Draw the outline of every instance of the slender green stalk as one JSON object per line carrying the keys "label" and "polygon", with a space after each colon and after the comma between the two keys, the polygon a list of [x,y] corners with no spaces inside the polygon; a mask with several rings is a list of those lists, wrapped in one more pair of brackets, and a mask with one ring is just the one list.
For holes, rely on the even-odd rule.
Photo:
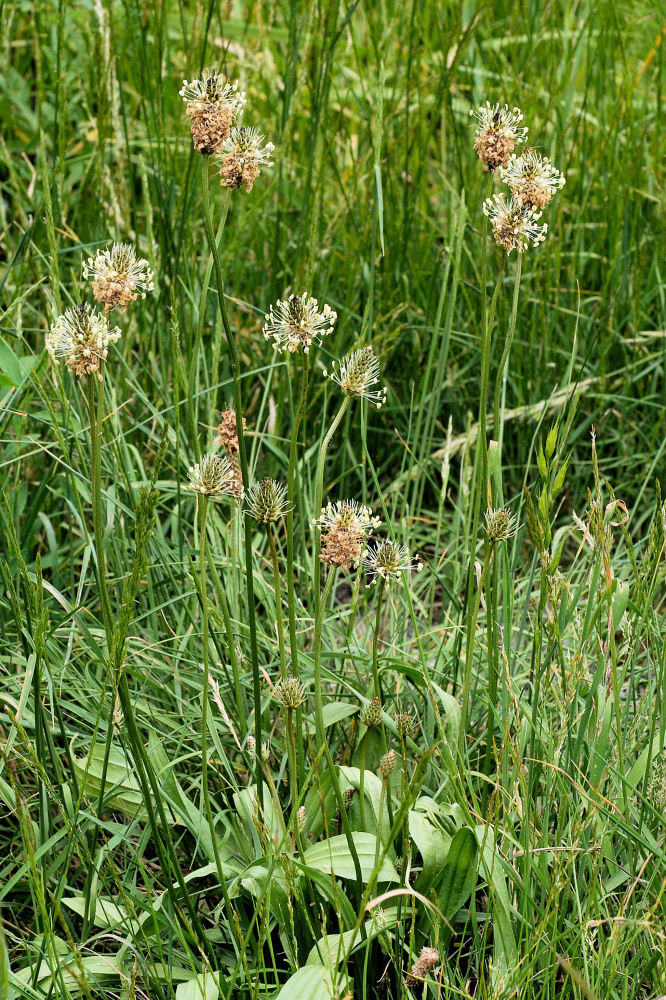
{"label": "slender green stalk", "polygon": [[[214,955],[198,914],[186,886],[174,848],[162,801],[162,792],[149,761],[135,720],[130,692],[125,673],[121,672],[120,676],[114,679],[114,703],[116,683],[125,722],[125,727],[137,770],[143,800],[154,835],[155,843],[161,866],[167,875],[167,893],[184,929],[207,955],[210,961],[214,961]],[[94,541],[101,603],[108,648],[112,640],[113,620],[107,586],[104,540],[101,512],[101,453],[100,432],[103,413],[103,388],[96,379],[89,377],[87,386],[91,436],[92,476],[91,480]],[[183,912],[173,889],[171,876],[175,877],[189,913],[189,921]],[[113,708],[109,714],[111,728],[113,716]],[[96,389],[99,394],[96,401]]]}
{"label": "slender green stalk", "polygon": [[[381,630],[381,619],[383,604],[383,600],[386,588],[386,581],[383,577],[379,584],[375,617],[375,623],[372,642],[372,669],[374,696],[382,702],[382,698],[381,685],[378,666],[379,650],[379,642]],[[380,725],[383,752],[387,751],[387,740],[384,722],[382,721]]]}
{"label": "slender green stalk", "polygon": [[103,528],[101,504],[101,424],[103,416],[103,384],[90,375],[87,380],[87,388],[91,445],[92,473],[91,483],[92,489],[92,508],[96,566],[103,620],[107,638],[107,645],[110,644],[113,627],[113,618],[107,586],[106,561],[103,540]]}
{"label": "slender green stalk", "polygon": [[296,813],[296,804],[299,798],[298,791],[299,786],[298,779],[298,771],[296,749],[296,743],[294,735],[293,723],[294,719],[294,710],[288,707],[286,710],[287,717],[286,736],[290,782],[290,792],[291,812],[294,823],[294,837],[296,841],[300,841],[298,826],[298,819]]}
{"label": "slender green stalk", "polygon": [[[239,358],[226,307],[222,269],[211,218],[208,163],[205,156],[202,160],[204,221],[208,241],[214,264],[219,306],[228,347],[234,390],[234,404],[239,454],[239,461],[244,489],[248,489],[249,481],[245,439],[243,428],[243,412]],[[258,747],[262,745],[261,694],[261,679],[259,670],[255,615],[252,546],[252,523],[250,515],[245,513],[245,578],[246,582],[248,625],[250,640],[253,689],[255,736]],[[263,809],[263,785],[260,756],[258,754],[256,764],[256,779],[259,804]]]}
{"label": "slender green stalk", "polygon": [[217,839],[209,796],[207,742],[208,732],[208,696],[210,679],[209,654],[209,612],[206,575],[206,554],[207,548],[206,527],[209,497],[202,495],[200,509],[200,548],[199,552],[200,562],[200,597],[202,612],[203,687],[201,725],[201,771],[203,802],[212,842],[216,866],[221,885],[224,881],[217,845]]}
{"label": "slender green stalk", "polygon": [[266,524],[266,528],[271,555],[273,572],[275,597],[276,624],[277,628],[280,660],[280,676],[285,679],[287,675],[286,654],[285,650],[284,629],[282,615],[281,584],[278,554],[273,530],[270,524]]}
{"label": "slender green stalk", "polygon": [[[499,444],[499,451],[501,455],[503,436],[503,422],[500,418],[500,403],[503,396],[503,390],[506,383],[507,375],[505,371],[507,365],[515,332],[521,275],[522,261],[522,254],[518,253],[515,274],[511,313],[508,333],[497,371],[494,395],[493,416],[493,433]],[[502,417],[504,407],[502,405]]]}
{"label": "slender green stalk", "polygon": [[[196,388],[196,380],[199,356],[203,335],[210,281],[214,262],[213,252],[210,252],[202,284],[194,343],[192,349],[188,373],[187,407],[190,429],[197,461],[201,456],[201,452],[195,412]],[[219,246],[226,222],[231,194],[231,189],[225,188],[223,196],[221,217],[215,237],[215,248]]]}
{"label": "slender green stalk", "polygon": [[382,700],[381,688],[378,667],[378,647],[381,628],[381,622],[382,604],[386,586],[386,580],[382,578],[379,585],[375,618],[375,625],[372,643],[372,671],[374,690],[374,696]]}
{"label": "slender green stalk", "polygon": [[459,749],[461,760],[463,760],[466,742],[466,730],[468,714],[468,707],[474,652],[476,624],[482,592],[484,588],[494,544],[490,539],[488,546],[480,578],[470,616],[467,624],[466,647],[463,685],[461,699],[461,712],[459,736]]}
{"label": "slender green stalk", "polygon": [[298,434],[306,403],[309,378],[309,354],[304,354],[302,360],[302,376],[300,397],[292,428],[289,455],[287,483],[287,494],[290,504],[286,519],[287,549],[287,588],[290,644],[291,668],[295,677],[299,675],[294,577],[294,516],[295,502],[294,489]]}
{"label": "slender green stalk", "polygon": [[332,568],[328,573],[321,598],[316,609],[314,632],[314,685],[315,707],[316,747],[317,753],[325,744],[325,736],[323,714],[323,697],[321,671],[322,656],[321,643],[323,616],[335,577],[335,572]]}

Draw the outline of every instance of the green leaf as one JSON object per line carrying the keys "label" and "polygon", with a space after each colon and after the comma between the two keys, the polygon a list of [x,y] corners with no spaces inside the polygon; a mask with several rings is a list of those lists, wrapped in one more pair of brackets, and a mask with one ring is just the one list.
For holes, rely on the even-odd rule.
{"label": "green leaf", "polygon": [[297,971],[282,988],[278,995],[281,1000],[326,1000],[330,1000],[333,995],[333,982],[330,972],[323,966],[305,966]]}
{"label": "green leaf", "polygon": [[421,813],[410,809],[408,816],[410,836],[416,845],[422,857],[422,869],[414,883],[414,888],[424,894],[439,879],[449,852],[452,839],[435,826]]}
{"label": "green leaf", "polygon": [[184,983],[179,984],[176,989],[176,1000],[210,1000],[217,1000],[219,993],[219,989],[212,973],[208,972],[207,974],[198,974],[192,979]]}
{"label": "green leaf", "polygon": [[[313,845],[304,852],[303,859],[308,866],[329,872],[337,877],[355,879],[356,875],[354,863],[344,835],[339,835]],[[375,869],[375,858],[377,847],[377,838],[371,833],[354,833],[354,843],[358,855],[363,881],[367,882]],[[382,882],[400,881],[397,874],[389,859],[384,859],[376,880]]]}
{"label": "green leaf", "polygon": [[12,1000],[15,995],[13,989],[10,988],[9,979],[10,968],[9,955],[1,923],[0,925],[0,997],[4,997],[7,1000]]}
{"label": "green leaf", "polygon": [[[127,912],[126,908],[97,895],[94,900],[95,908],[93,922],[95,926],[102,928],[112,928],[120,925],[129,928],[132,922]],[[86,906],[86,899],[80,895],[69,897],[63,897],[62,903],[80,916],[84,917]],[[139,915],[138,923],[142,923],[150,914],[146,912]]]}
{"label": "green leaf", "polygon": [[493,974],[499,980],[517,958],[517,949],[513,929],[514,920],[503,870],[503,862],[495,845],[493,829],[479,824],[475,829],[477,841],[482,845],[481,858],[482,867],[488,884],[492,918],[494,931],[493,936]]}
{"label": "green leaf", "polygon": [[[163,791],[179,821],[189,830],[199,843],[209,862],[215,862],[215,856],[210,828],[202,812],[189,798],[182,789],[173,772],[173,768],[161,743],[155,733],[151,732],[149,738],[148,755],[161,783]],[[218,837],[218,852],[223,859],[227,859],[227,852],[221,844]]]}
{"label": "green leaf", "polygon": [[[336,701],[323,706],[322,714],[325,728],[330,726],[358,712],[360,706],[350,704],[347,702]],[[314,727],[314,716],[307,716],[308,719]]]}
{"label": "green leaf", "polygon": [[439,907],[446,918],[451,920],[469,898],[476,884],[478,875],[478,845],[473,831],[468,827],[462,827],[455,835],[451,843],[441,879],[438,895]]}
{"label": "green leaf", "polygon": [[[382,791],[382,780],[374,773],[366,769],[364,777],[364,797],[371,807],[374,824],[374,832],[376,833],[379,820],[381,795]],[[360,792],[360,768],[340,766],[337,771],[348,784]],[[382,821],[381,838],[383,843],[387,842],[390,832],[390,825],[388,811],[385,807],[382,814]],[[345,781],[343,779],[341,790],[344,792]],[[366,808],[366,823],[369,823],[369,819]],[[366,832],[372,833],[373,829]]]}
{"label": "green leaf", "polygon": [[18,386],[23,380],[23,375],[19,359],[12,350],[2,338],[0,338],[0,374],[5,377],[5,384]]}
{"label": "green leaf", "polygon": [[[105,785],[105,796],[107,804],[123,812],[131,818],[145,819],[147,815],[143,802],[143,798],[138,780],[134,775],[132,767],[122,748],[112,745],[110,749]],[[105,748],[103,742],[97,741],[92,752],[85,758],[72,755],[75,773],[89,794],[96,800],[101,788]],[[70,746],[73,752],[75,739]]]}

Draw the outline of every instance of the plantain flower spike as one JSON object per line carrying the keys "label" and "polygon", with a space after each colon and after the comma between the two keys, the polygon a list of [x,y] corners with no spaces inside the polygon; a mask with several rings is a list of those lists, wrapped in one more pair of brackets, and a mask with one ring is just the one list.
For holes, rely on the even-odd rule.
{"label": "plantain flower spike", "polygon": [[246,192],[250,192],[262,169],[274,165],[271,156],[276,146],[270,142],[263,143],[265,138],[255,127],[233,127],[228,137],[223,140],[220,147],[220,185],[232,189],[245,188]]}
{"label": "plantain flower spike", "polygon": [[202,76],[190,82],[184,80],[179,94],[186,102],[187,113],[190,120],[194,148],[203,155],[211,155],[219,151],[224,141],[230,136],[232,128],[241,117],[246,100],[246,95],[238,90],[238,84],[229,82],[223,75],[211,70],[204,70]]}
{"label": "plantain flower spike", "polygon": [[319,310],[318,300],[304,293],[300,296],[293,294],[286,300],[278,300],[275,306],[271,305],[265,317],[266,321],[263,330],[264,338],[273,340],[275,349],[283,352],[296,353],[301,347],[307,355],[314,340],[321,345],[321,339],[332,332],[338,314],[326,304]]}
{"label": "plantain flower spike", "polygon": [[520,203],[513,196],[508,203],[504,196],[497,194],[483,202],[483,212],[489,218],[496,242],[509,253],[515,249],[522,254],[532,244],[536,246],[544,241],[548,228],[547,224],[537,224],[542,214]]}
{"label": "plantain flower spike", "polygon": [[227,457],[216,454],[205,454],[199,462],[190,467],[188,474],[191,489],[201,495],[214,497],[224,495],[228,496],[235,495],[234,488],[234,467]]}
{"label": "plantain flower spike", "polygon": [[252,485],[246,494],[247,510],[257,523],[265,525],[277,522],[291,507],[286,498],[286,486],[270,478],[265,478],[260,482]]}
{"label": "plantain flower spike", "polygon": [[371,544],[363,554],[362,561],[364,567],[371,578],[368,587],[376,583],[380,577],[388,585],[392,581],[400,579],[404,573],[412,571],[421,572],[423,565],[418,556],[413,560],[406,547],[389,539],[384,539]]}
{"label": "plantain flower spike", "polygon": [[154,290],[154,274],[146,259],[138,257],[132,244],[114,243],[110,249],[98,249],[94,258],[90,257],[82,265],[83,279],[92,279],[93,294],[96,300],[104,306],[106,312],[115,308],[124,309],[130,303],[140,297],[145,298],[147,292]]}
{"label": "plantain flower spike", "polygon": [[515,200],[521,205],[534,210],[541,210],[549,204],[555,195],[565,184],[565,176],[552,165],[547,157],[542,156],[533,149],[527,148],[520,156],[512,155],[507,166],[500,168],[499,173],[502,180],[507,183]]}
{"label": "plantain flower spike", "polygon": [[122,334],[118,327],[109,328],[108,318],[87,303],[66,310],[55,320],[46,336],[46,348],[54,363],[64,360],[66,366],[78,377],[94,374],[102,382],[102,365],[107,359],[109,344],[117,341]]}
{"label": "plantain flower spike", "polygon": [[519,125],[524,116],[518,108],[509,109],[508,105],[496,104],[492,106],[487,102],[484,106],[469,111],[470,116],[477,119],[478,125],[475,134],[474,148],[483,164],[484,170],[492,172],[499,167],[507,165],[516,144],[526,142],[528,129]]}
{"label": "plantain flower spike", "polygon": [[372,388],[380,382],[380,372],[379,363],[371,345],[353,351],[338,362],[334,362],[330,374],[324,369],[324,376],[329,378],[338,384],[345,395],[358,398],[365,398],[373,405],[380,409],[386,399],[387,391],[386,387]]}
{"label": "plantain flower spike", "polygon": [[321,560],[326,563],[349,570],[358,566],[363,554],[365,543],[372,530],[380,525],[381,521],[372,515],[371,509],[353,500],[339,500],[322,508],[320,515],[312,524],[321,528]]}

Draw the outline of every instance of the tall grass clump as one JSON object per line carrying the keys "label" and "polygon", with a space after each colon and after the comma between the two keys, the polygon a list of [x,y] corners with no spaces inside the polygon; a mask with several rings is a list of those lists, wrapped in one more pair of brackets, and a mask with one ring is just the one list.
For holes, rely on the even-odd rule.
{"label": "tall grass clump", "polygon": [[666,777],[663,458],[664,366],[662,34],[654,11],[586,3],[512,12],[504,5],[265,5],[50,5],[1,8],[4,94],[0,176],[3,271],[0,343],[0,680],[0,998],[411,1000],[417,998],[656,1000],[666,993]]}

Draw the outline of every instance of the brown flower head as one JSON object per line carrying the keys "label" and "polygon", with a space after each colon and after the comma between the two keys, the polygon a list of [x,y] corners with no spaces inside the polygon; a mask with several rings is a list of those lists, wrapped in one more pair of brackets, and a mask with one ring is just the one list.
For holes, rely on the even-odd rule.
{"label": "brown flower head", "polygon": [[409,987],[413,987],[418,985],[439,961],[439,954],[436,949],[429,947],[424,947],[421,951],[419,958],[412,966],[408,975],[405,979],[405,985]]}
{"label": "brown flower head", "polygon": [[323,562],[349,570],[358,566],[362,556],[366,539],[372,530],[380,525],[379,519],[373,516],[371,509],[353,500],[344,500],[331,503],[321,510],[320,517],[312,523],[321,528],[321,558]]}
{"label": "brown flower head", "polygon": [[264,143],[264,136],[255,127],[234,127],[222,143],[220,149],[221,164],[220,169],[221,186],[233,189],[245,188],[246,192],[250,192],[263,167],[273,166],[271,155],[276,147],[270,142]]}
{"label": "brown flower head", "polygon": [[507,166],[501,168],[499,172],[502,180],[507,183],[515,200],[525,207],[540,210],[546,207],[551,201],[555,194],[565,183],[565,176],[551,164],[549,159],[530,148],[525,150],[520,156],[512,155]]}
{"label": "brown flower head", "polygon": [[239,92],[237,83],[231,84],[222,75],[212,71],[205,70],[202,76],[190,82],[184,80],[180,93],[186,103],[195,149],[204,156],[218,152],[224,140],[228,138],[234,125],[241,117],[246,99],[244,92]]}
{"label": "brown flower head", "polygon": [[[221,418],[218,428],[217,444],[223,448],[229,458],[237,458],[239,451],[239,446],[237,430],[237,423],[235,410],[229,407],[220,413]],[[242,421],[243,432],[246,428],[246,420],[243,416]]]}
{"label": "brown flower head", "polygon": [[503,195],[496,195],[484,201],[483,208],[484,214],[489,217],[496,242],[509,253],[515,249],[520,253],[524,252],[531,243],[536,246],[544,241],[548,228],[547,224],[537,224],[542,214],[522,204],[512,197],[508,203]]}
{"label": "brown flower head", "polygon": [[382,778],[388,779],[395,769],[396,763],[396,753],[393,749],[387,751],[387,753],[382,756],[379,766],[379,772]]}
{"label": "brown flower head", "polygon": [[482,162],[485,171],[493,171],[499,167],[507,165],[516,143],[521,143],[526,140],[528,131],[526,127],[518,127],[523,115],[519,108],[509,109],[508,105],[501,106],[496,103],[493,107],[487,101],[485,106],[470,110],[469,114],[479,122],[475,135],[474,148]]}

